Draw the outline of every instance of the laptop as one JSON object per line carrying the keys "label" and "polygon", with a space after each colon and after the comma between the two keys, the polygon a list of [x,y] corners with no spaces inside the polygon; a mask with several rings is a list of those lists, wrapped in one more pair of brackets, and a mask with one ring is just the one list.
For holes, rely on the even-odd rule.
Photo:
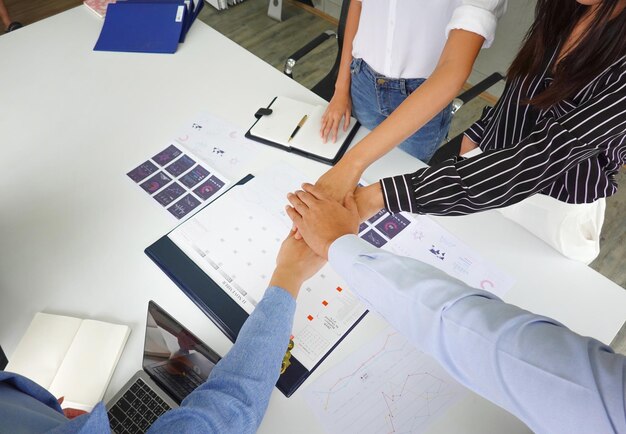
{"label": "laptop", "polygon": [[205,382],[216,363],[220,360],[220,356],[185,328],[154,302],[150,301],[148,307],[142,367],[106,405],[112,432],[116,434],[145,433],[155,420],[168,410],[179,406],[182,400],[198,386]]}

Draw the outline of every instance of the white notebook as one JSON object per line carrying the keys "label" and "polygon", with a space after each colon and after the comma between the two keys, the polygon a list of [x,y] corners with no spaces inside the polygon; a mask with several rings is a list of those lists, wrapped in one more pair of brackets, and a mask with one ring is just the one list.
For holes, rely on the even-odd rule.
{"label": "white notebook", "polygon": [[34,381],[51,392],[56,398],[65,397],[62,407],[80,409],[89,411],[102,399],[129,335],[131,329],[127,326],[92,320],[42,313],[37,313],[9,360],[6,370],[20,374]]}
{"label": "white notebook", "polygon": [[[313,105],[282,96],[275,98],[268,108],[272,110],[272,114],[261,116],[250,129],[246,135],[248,138],[289,150],[298,152],[310,158],[319,159],[331,162],[338,160],[342,155],[357,129],[358,124],[355,118],[351,117],[347,132],[343,128],[343,119],[338,131],[336,143],[330,137],[325,144],[320,134],[322,117],[328,105]],[[291,140],[289,140],[294,131],[305,115],[307,116],[306,121]]]}

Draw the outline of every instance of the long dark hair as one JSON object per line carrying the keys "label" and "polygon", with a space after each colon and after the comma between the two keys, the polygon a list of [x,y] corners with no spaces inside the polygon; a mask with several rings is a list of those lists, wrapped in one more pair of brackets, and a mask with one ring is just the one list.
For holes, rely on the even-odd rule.
{"label": "long dark hair", "polygon": [[[589,27],[580,38],[577,45],[566,54],[553,71],[553,81],[549,87],[527,102],[539,108],[547,108],[573,95],[614,62],[626,54],[626,7],[615,16],[615,11],[623,0],[602,0]],[[507,74],[509,79],[529,75],[540,74],[553,51],[566,40],[589,6],[583,5],[573,0],[538,0],[535,13],[535,20],[528,32],[521,49],[511,65]]]}

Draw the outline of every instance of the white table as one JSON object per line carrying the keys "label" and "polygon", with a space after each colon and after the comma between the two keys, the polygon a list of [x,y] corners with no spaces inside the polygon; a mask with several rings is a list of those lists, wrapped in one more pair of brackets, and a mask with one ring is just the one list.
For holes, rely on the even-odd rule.
{"label": "white table", "polygon": [[[320,98],[199,21],[195,23],[176,55],[159,55],[92,52],[102,22],[82,6],[1,37],[2,78],[0,82],[0,236],[3,244],[0,258],[0,341],[9,358],[36,311],[88,317],[131,325],[133,331],[104,399],[110,398],[140,366],[147,301],[153,299],[223,355],[232,344],[144,254],[143,250],[175,225],[168,213],[159,209],[123,174],[164,146],[183,124],[200,111],[210,111],[244,128],[252,124],[254,111],[278,94],[316,103]],[[565,259],[542,242],[493,211],[462,218],[437,218],[438,222],[514,277],[517,283],[507,296],[507,301],[560,320],[577,332],[610,342],[626,318],[626,291],[585,266]],[[473,394],[433,425],[429,432],[528,433],[527,428],[509,414]],[[323,431],[298,391],[290,400],[275,390],[260,432],[274,433],[319,432]],[[308,381],[327,370],[365,342],[384,325],[370,315],[358,326]],[[396,150],[374,165],[366,174],[370,179],[415,170],[415,161]],[[300,167],[320,172],[326,169],[310,161],[266,147],[253,171],[280,158]]]}

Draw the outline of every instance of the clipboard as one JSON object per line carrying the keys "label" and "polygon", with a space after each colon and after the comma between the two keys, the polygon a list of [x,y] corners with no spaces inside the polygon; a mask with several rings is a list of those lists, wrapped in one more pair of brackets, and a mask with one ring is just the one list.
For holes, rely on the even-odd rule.
{"label": "clipboard", "polygon": [[[263,120],[272,116],[282,116],[281,114],[277,114],[274,108],[279,97],[275,97],[267,107],[259,109],[255,114],[256,120],[245,135],[246,138],[298,155],[320,162],[330,165],[334,165],[342,158],[360,127],[360,123],[356,119],[352,118],[349,130],[341,139],[342,140],[339,144],[328,141],[323,147],[333,147],[332,155],[321,155],[317,152],[311,152],[291,145],[288,140],[291,134],[298,125],[298,121],[302,118],[302,115],[295,115],[297,119],[286,124],[283,133],[283,140],[276,138],[271,139],[268,135],[260,134],[256,131]],[[309,115],[320,108],[323,110],[325,106],[319,106],[298,102],[281,96],[280,101],[289,101],[298,105],[303,112]],[[319,116],[314,116],[307,121],[309,127],[314,125],[315,131],[319,131],[319,127],[320,121]],[[319,142],[318,147],[322,144],[322,140],[317,133],[316,138]]]}
{"label": "clipboard", "polygon": [[[246,311],[241,307],[207,274],[168,237],[168,233],[144,250],[146,254],[196,305],[234,343],[241,328],[248,317]],[[365,311],[310,370],[306,369],[295,357],[291,356],[290,365],[279,377],[276,386],[286,397],[290,397],[364,317],[368,311]],[[253,175],[248,175],[233,186],[242,185],[253,179]],[[228,196],[228,191],[213,202],[208,206]]]}

